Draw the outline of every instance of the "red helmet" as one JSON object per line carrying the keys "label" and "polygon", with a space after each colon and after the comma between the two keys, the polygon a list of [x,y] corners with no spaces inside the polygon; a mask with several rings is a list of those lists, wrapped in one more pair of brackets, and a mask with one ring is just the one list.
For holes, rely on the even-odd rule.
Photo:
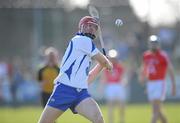
{"label": "red helmet", "polygon": [[98,24],[98,20],[97,19],[90,16],[85,16],[82,18],[81,19],[79,22],[79,29],[80,29],[82,25],[86,24],[90,24],[88,23],[93,24],[97,26],[100,24]]}

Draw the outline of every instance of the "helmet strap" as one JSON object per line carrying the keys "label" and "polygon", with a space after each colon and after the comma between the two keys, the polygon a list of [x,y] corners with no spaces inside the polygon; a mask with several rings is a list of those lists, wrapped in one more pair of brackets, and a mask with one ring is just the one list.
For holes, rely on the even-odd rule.
{"label": "helmet strap", "polygon": [[97,37],[93,34],[89,33],[85,33],[79,32],[81,33],[77,33],[77,35],[86,36],[92,39],[92,40],[96,38]]}

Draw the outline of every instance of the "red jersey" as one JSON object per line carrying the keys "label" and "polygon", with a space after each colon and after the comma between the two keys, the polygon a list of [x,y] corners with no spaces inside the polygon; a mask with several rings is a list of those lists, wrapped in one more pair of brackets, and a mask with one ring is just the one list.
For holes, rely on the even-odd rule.
{"label": "red jersey", "polygon": [[117,83],[121,82],[123,73],[124,73],[124,69],[122,65],[119,63],[113,63],[113,68],[112,72],[111,72],[107,70],[104,71],[104,74],[106,78],[106,82],[109,83]]}
{"label": "red jersey", "polygon": [[163,51],[159,50],[158,51],[154,53],[155,52],[150,51],[146,51],[143,55],[143,60],[144,66],[143,70],[144,68],[143,72],[148,79],[151,80],[164,80],[166,76],[167,69],[169,61],[167,54]]}

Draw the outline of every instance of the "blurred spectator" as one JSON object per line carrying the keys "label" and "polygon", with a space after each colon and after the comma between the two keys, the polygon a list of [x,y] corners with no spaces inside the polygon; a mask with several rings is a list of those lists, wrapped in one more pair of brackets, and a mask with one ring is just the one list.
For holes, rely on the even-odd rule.
{"label": "blurred spectator", "polygon": [[23,71],[23,67],[25,67],[23,63],[23,59],[19,57],[14,57],[13,62],[13,70],[11,82],[11,90],[13,101],[13,106],[17,106],[18,101],[17,98],[17,91],[20,85],[24,82]]}
{"label": "blurred spectator", "polygon": [[129,51],[129,47],[127,42],[125,41],[121,41],[120,43],[119,41],[118,48],[117,47],[119,55],[118,56],[117,55],[118,59],[125,60],[127,59],[129,54],[128,55]]}
{"label": "blurred spectator", "polygon": [[56,49],[52,47],[50,47],[45,50],[45,56],[46,60],[44,65],[43,67],[39,69],[38,74],[38,80],[40,83],[42,89],[41,96],[42,105],[44,108],[53,90],[54,79],[56,78],[59,72],[58,61],[58,53]]}
{"label": "blurred spectator", "polygon": [[139,56],[139,52],[140,53],[142,49],[141,48],[141,42],[137,40],[134,34],[130,32],[129,34],[128,32],[126,39],[128,43],[129,51],[129,58],[132,59],[132,60],[134,64],[131,65],[137,65]]}
{"label": "blurred spectator", "polygon": [[40,89],[37,83],[33,77],[32,78],[32,73],[28,67],[26,66],[27,67],[23,69],[23,81],[19,84],[17,89],[16,92],[16,96],[19,103],[23,103],[30,104],[38,103],[39,102],[38,98],[39,100],[39,95]]}
{"label": "blurred spectator", "polygon": [[179,64],[180,62],[180,40],[177,45],[175,47],[174,56]]}
{"label": "blurred spectator", "polygon": [[1,101],[8,104],[11,103],[12,100],[10,90],[10,86],[8,72],[8,65],[5,60],[6,59],[1,59],[0,62],[0,101]]}
{"label": "blurred spectator", "polygon": [[161,40],[161,44],[163,49],[167,52],[169,53],[167,54],[172,54],[172,53],[174,46],[175,35],[175,31],[174,30],[166,29],[162,28],[164,29],[160,29],[159,34],[158,34]]}

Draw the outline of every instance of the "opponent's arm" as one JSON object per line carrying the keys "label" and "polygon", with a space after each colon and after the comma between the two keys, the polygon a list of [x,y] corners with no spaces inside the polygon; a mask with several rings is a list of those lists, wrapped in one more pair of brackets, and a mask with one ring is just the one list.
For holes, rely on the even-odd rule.
{"label": "opponent's arm", "polygon": [[172,95],[175,96],[176,94],[176,85],[175,80],[174,69],[172,64],[169,60],[168,70],[168,74],[169,73],[172,85]]}
{"label": "opponent's arm", "polygon": [[145,81],[147,80],[144,74],[144,64],[143,62],[140,68],[139,79],[140,84],[144,85]]}

